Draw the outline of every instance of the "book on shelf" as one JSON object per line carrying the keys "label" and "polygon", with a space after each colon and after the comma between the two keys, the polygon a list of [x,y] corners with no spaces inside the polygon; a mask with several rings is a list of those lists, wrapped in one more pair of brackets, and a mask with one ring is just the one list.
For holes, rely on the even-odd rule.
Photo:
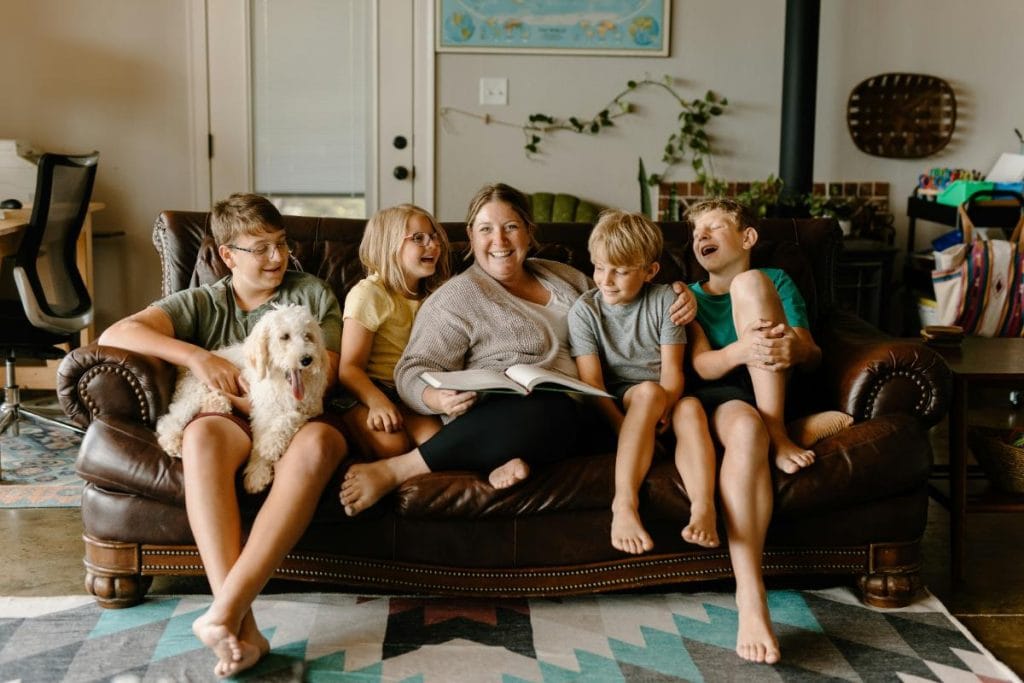
{"label": "book on shelf", "polygon": [[562,391],[607,397],[611,395],[563,373],[533,365],[520,364],[509,367],[504,371],[488,369],[474,369],[445,372],[426,371],[421,374],[421,378],[429,385],[435,388],[463,391],[516,393],[522,395],[527,395],[536,390]]}

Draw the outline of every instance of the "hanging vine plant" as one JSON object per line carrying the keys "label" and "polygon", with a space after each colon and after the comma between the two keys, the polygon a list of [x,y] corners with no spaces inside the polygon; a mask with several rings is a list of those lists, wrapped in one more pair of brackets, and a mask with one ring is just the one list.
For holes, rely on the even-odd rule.
{"label": "hanging vine plant", "polygon": [[640,181],[653,186],[666,177],[674,166],[688,161],[698,180],[709,189],[723,184],[714,177],[711,141],[706,129],[711,120],[723,114],[729,101],[708,89],[703,98],[685,99],[673,88],[673,79],[667,75],[660,81],[647,78],[628,81],[626,88],[614,96],[606,106],[592,116],[584,118],[576,116],[563,118],[544,113],[536,113],[529,115],[526,123],[520,124],[500,120],[487,115],[480,115],[455,108],[447,107],[441,109],[441,117],[454,113],[476,118],[485,122],[520,128],[525,136],[524,148],[528,156],[540,154],[542,145],[546,137],[558,131],[565,131],[585,135],[598,135],[604,129],[615,126],[615,120],[635,112],[634,106],[627,97],[640,89],[658,89],[668,94],[679,107],[678,128],[670,134],[664,147],[661,161],[664,165],[662,172],[647,175]]}

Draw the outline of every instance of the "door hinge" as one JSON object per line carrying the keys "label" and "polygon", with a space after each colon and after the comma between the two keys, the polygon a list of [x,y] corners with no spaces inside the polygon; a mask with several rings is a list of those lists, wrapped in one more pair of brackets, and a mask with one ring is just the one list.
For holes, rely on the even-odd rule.
{"label": "door hinge", "polygon": [[214,139],[212,134],[208,134],[208,159],[212,159],[214,155]]}

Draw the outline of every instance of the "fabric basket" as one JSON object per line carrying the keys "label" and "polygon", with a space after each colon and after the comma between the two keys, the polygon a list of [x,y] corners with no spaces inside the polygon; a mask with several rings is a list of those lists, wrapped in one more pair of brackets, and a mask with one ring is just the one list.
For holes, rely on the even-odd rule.
{"label": "fabric basket", "polygon": [[995,488],[1009,493],[1024,494],[1024,449],[1007,442],[1008,430],[977,426],[968,429],[968,444],[973,455]]}

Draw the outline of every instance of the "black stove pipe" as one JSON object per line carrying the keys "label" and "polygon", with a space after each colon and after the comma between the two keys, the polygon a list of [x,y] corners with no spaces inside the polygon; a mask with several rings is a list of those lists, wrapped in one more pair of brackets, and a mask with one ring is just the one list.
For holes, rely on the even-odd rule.
{"label": "black stove pipe", "polygon": [[783,181],[783,197],[792,201],[812,191],[813,173],[820,10],[820,0],[786,0],[784,64],[779,172],[778,177]]}

